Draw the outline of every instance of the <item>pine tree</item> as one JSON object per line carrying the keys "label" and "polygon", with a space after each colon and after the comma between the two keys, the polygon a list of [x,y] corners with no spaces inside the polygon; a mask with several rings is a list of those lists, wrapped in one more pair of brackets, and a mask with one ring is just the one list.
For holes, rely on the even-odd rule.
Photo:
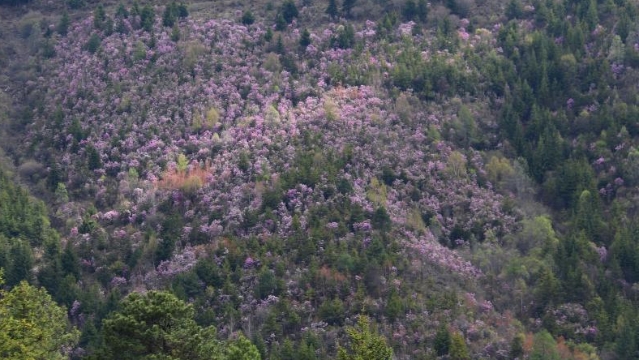
{"label": "pine tree", "polygon": [[512,359],[521,358],[524,354],[524,346],[525,336],[522,334],[517,334],[513,339],[511,345],[511,349],[509,353],[509,357]]}
{"label": "pine tree", "polygon": [[16,239],[10,250],[9,257],[10,260],[6,275],[7,285],[12,286],[16,285],[24,280],[28,281],[32,280],[32,275],[31,271],[34,263],[32,252],[30,246],[24,242]]}
{"label": "pine tree", "polygon": [[414,20],[414,19],[417,14],[417,5],[414,0],[407,0],[404,4],[403,8],[402,9],[402,14],[405,21],[410,21]]}
{"label": "pine tree", "polygon": [[[120,310],[112,314],[103,321],[103,328],[104,344],[97,357],[104,359],[113,359],[130,360],[144,358],[169,359],[183,359],[200,360],[223,357],[222,347],[215,335],[215,329],[211,327],[203,328],[196,324],[194,320],[194,311],[191,305],[187,304],[168,292],[151,291],[145,294],[132,293],[121,302]],[[247,341],[241,340],[227,349],[236,359],[259,359]],[[242,357],[241,349],[247,349],[247,357]]]}
{"label": "pine tree", "polygon": [[275,29],[278,31],[282,31],[286,30],[287,24],[287,23],[284,17],[281,13],[278,13],[275,20]]}
{"label": "pine tree", "polygon": [[96,9],[95,9],[93,14],[94,18],[93,17],[94,24],[94,28],[98,30],[104,29],[103,28],[106,18],[106,14],[104,8],[100,3]]}
{"label": "pine tree", "polygon": [[65,36],[67,35],[70,24],[70,20],[68,12],[65,11],[62,15],[62,16],[56,30],[60,35]]}
{"label": "pine tree", "polygon": [[402,303],[401,298],[395,289],[392,289],[388,299],[386,303],[385,312],[386,316],[388,317],[390,322],[393,322],[399,318],[404,312],[404,308]]}
{"label": "pine tree", "polygon": [[587,11],[585,17],[585,22],[588,26],[589,30],[591,31],[595,29],[599,21],[597,6],[597,1],[595,0],[589,0]]}
{"label": "pine tree", "polygon": [[251,25],[255,22],[255,18],[252,12],[248,10],[244,12],[241,19],[242,24],[247,25]]}
{"label": "pine tree", "polygon": [[426,23],[428,15],[428,4],[426,0],[418,0],[417,5],[416,13],[417,17],[422,23]]}
{"label": "pine tree", "polygon": [[155,13],[152,7],[148,4],[144,6],[140,12],[141,25],[144,30],[148,32],[152,32],[155,21]]}
{"label": "pine tree", "polygon": [[297,8],[293,0],[288,0],[283,3],[280,14],[281,13],[282,15],[287,24],[290,24],[293,20],[294,19],[298,17],[299,13]]}
{"label": "pine tree", "polygon": [[300,46],[305,49],[307,46],[311,44],[311,41],[310,32],[305,28],[302,33],[299,42]]}
{"label": "pine tree", "polygon": [[115,17],[124,19],[128,18],[129,14],[128,10],[126,8],[123,3],[120,2],[116,10]]}
{"label": "pine tree", "polygon": [[342,7],[342,14],[346,17],[351,17],[351,12],[354,7],[356,3],[356,0],[343,0]]}
{"label": "pine tree", "polygon": [[168,27],[172,27],[175,23],[177,16],[177,4],[173,2],[165,7],[162,20],[163,22],[163,26]]}
{"label": "pine tree", "polygon": [[89,170],[93,170],[98,169],[102,167],[102,164],[99,152],[92,146],[90,144],[87,148],[88,166]]}
{"label": "pine tree", "polygon": [[74,347],[79,337],[79,332],[71,327],[68,322],[65,309],[57,305],[51,298],[44,289],[38,289],[26,283],[22,282],[9,291],[2,290],[2,275],[0,271],[0,356],[4,359],[42,359],[61,360],[69,357],[62,351]]}
{"label": "pine tree", "polygon": [[386,345],[386,341],[382,336],[375,333],[370,329],[370,321],[368,317],[360,315],[357,326],[353,328],[348,328],[346,331],[349,336],[350,342],[350,352],[343,348],[338,346],[338,353],[337,360],[358,360],[362,359],[371,360],[392,360],[392,348]]}
{"label": "pine tree", "polygon": [[446,324],[442,324],[437,331],[435,336],[434,343],[434,348],[438,356],[443,356],[449,353],[450,348],[451,344],[451,338],[450,333],[445,325]]}
{"label": "pine tree", "polygon": [[506,10],[506,16],[510,19],[516,19],[520,18],[523,14],[523,8],[522,4],[520,0],[511,0],[508,4]]}
{"label": "pine tree", "polygon": [[336,0],[329,0],[329,4],[326,10],[325,9],[325,13],[329,15],[332,20],[333,18],[333,20],[337,18],[339,14],[339,12]]}
{"label": "pine tree", "polygon": [[451,337],[451,342],[449,354],[451,360],[470,360],[470,356],[464,339],[462,335],[458,332],[454,332]]}

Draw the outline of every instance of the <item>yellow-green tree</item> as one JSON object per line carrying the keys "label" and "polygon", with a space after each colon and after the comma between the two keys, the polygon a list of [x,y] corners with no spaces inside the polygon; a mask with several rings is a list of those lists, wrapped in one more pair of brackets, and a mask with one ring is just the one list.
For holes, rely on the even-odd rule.
{"label": "yellow-green tree", "polygon": [[[23,281],[9,291],[0,290],[0,358],[10,360],[21,360],[25,359],[42,360],[55,360],[68,358],[64,351],[72,348],[77,342],[79,338],[79,332],[69,324],[65,309],[57,305],[45,290],[34,287]],[[0,272],[0,287],[2,284],[2,277]]]}
{"label": "yellow-green tree", "polygon": [[370,327],[370,321],[368,317],[361,315],[359,317],[357,326],[349,328],[346,331],[350,339],[350,352],[339,346],[337,360],[388,360],[392,359],[392,348],[387,345],[384,337],[373,332]]}
{"label": "yellow-green tree", "polygon": [[469,360],[470,356],[463,336],[458,332],[454,332],[451,337],[451,342],[449,355],[451,360]]}

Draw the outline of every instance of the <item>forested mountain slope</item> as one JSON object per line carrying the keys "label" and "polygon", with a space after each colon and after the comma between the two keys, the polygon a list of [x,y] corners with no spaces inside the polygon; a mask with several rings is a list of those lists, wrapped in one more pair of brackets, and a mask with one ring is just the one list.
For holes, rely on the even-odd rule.
{"label": "forested mountain slope", "polygon": [[[639,344],[636,307],[639,258],[636,197],[639,178],[637,75],[639,41],[636,3],[628,1],[546,1],[505,3],[476,0],[383,2],[347,1],[343,3],[124,3],[69,1],[63,6],[50,3],[3,3],[3,102],[11,108],[2,126],[5,150],[16,166],[19,180],[47,203],[53,231],[44,217],[47,208],[31,200],[3,176],[0,259],[9,288],[23,279],[44,287],[60,305],[68,307],[70,321],[83,332],[71,358],[111,358],[125,352],[136,358],[155,353],[182,359],[204,356],[287,359],[346,358],[367,348],[388,359],[385,343],[377,338],[358,348],[357,337],[367,335],[369,318],[397,359],[533,358],[635,359]],[[165,347],[156,347],[143,335],[151,305],[178,323],[160,331]],[[126,341],[124,324],[135,319],[141,330]]]}

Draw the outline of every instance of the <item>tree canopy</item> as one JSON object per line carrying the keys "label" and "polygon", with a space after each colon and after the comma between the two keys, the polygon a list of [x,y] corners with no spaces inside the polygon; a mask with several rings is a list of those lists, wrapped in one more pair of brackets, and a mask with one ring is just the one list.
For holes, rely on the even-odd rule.
{"label": "tree canopy", "polygon": [[[0,358],[9,360],[28,359],[67,359],[67,352],[76,344],[79,338],[79,332],[69,324],[66,314],[66,310],[55,303],[44,289],[34,287],[23,281],[9,291],[0,289]],[[0,272],[0,287],[2,284],[2,278]]]}
{"label": "tree canopy", "polygon": [[195,322],[193,307],[169,292],[161,291],[151,291],[145,294],[132,293],[123,300],[120,310],[114,313],[103,321],[104,344],[96,358],[129,360],[138,359],[154,359],[173,360],[184,359],[197,360],[202,359],[213,360],[260,360],[260,354],[246,338],[241,336],[235,341],[224,343],[216,339],[216,329],[212,327],[201,327]]}

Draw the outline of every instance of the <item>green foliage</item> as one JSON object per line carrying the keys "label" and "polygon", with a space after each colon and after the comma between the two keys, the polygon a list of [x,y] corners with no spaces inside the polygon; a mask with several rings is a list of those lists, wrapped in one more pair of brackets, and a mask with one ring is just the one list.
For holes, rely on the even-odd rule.
{"label": "green foliage", "polygon": [[309,29],[304,29],[302,33],[299,41],[300,47],[305,48],[309,45],[311,44],[311,40],[310,33],[308,30]]}
{"label": "green foliage", "polygon": [[299,13],[294,1],[292,0],[286,0],[282,5],[280,12],[283,18],[287,24],[290,24],[293,20],[294,19],[298,17]]}
{"label": "green foliage", "polygon": [[397,291],[393,289],[390,294],[386,302],[385,315],[388,317],[389,321],[393,322],[401,318],[404,312],[404,304],[402,303],[402,299],[399,295]]}
{"label": "green foliage", "polygon": [[101,38],[97,33],[93,33],[86,44],[85,45],[84,49],[92,54],[96,53],[99,48],[101,44]]}
{"label": "green foliage", "polygon": [[339,299],[337,298],[332,300],[323,302],[320,306],[318,310],[319,315],[321,319],[329,324],[334,325],[340,325],[343,323],[344,315],[344,303]]}
{"label": "green foliage", "polygon": [[243,14],[241,19],[241,23],[248,26],[253,24],[255,22],[255,18],[253,14],[250,10],[246,10]]}
{"label": "green foliage", "polygon": [[87,157],[87,165],[89,170],[93,170],[98,169],[102,167],[102,163],[99,152],[92,146],[90,145],[86,147]]}
{"label": "green foliage", "polygon": [[536,314],[540,315],[547,306],[558,303],[560,295],[560,283],[553,272],[547,268],[543,268],[535,288]]}
{"label": "green foliage", "polygon": [[177,11],[178,17],[183,19],[189,16],[189,13],[187,5],[181,2],[181,3],[177,5]]}
{"label": "green foliage", "polygon": [[428,4],[426,0],[418,0],[416,12],[417,18],[419,20],[423,23],[426,23],[428,15]]}
{"label": "green foliage", "polygon": [[172,29],[171,34],[171,40],[175,42],[177,42],[180,40],[181,34],[180,30],[177,24],[175,24]]}
{"label": "green foliage", "polygon": [[67,0],[66,2],[70,9],[79,9],[85,6],[85,4],[86,4],[84,0]]}
{"label": "green foliage", "polygon": [[[4,359],[45,359],[60,360],[68,358],[66,352],[78,342],[79,332],[70,326],[66,316],[66,310],[58,306],[44,290],[36,288],[24,282],[22,282],[9,291],[0,290],[0,357]],[[2,285],[2,279],[0,274],[0,285]]]}
{"label": "green foliage", "polygon": [[47,216],[46,208],[42,202],[31,198],[27,191],[13,184],[4,172],[0,168],[0,236],[5,236],[8,240],[17,239],[26,242],[26,246],[39,246],[49,240],[57,240],[57,234],[51,229]]}
{"label": "green foliage", "polygon": [[265,268],[260,272],[258,285],[255,290],[256,292],[255,294],[257,298],[266,299],[270,295],[277,295],[280,293],[282,286],[281,282],[275,276],[271,270]]}
{"label": "green foliage", "polygon": [[[282,31],[286,30],[287,24],[287,23],[282,13],[278,13],[276,16],[275,23],[275,29],[278,31]],[[281,51],[278,51],[278,53],[281,53]]]}
{"label": "green foliage", "polygon": [[342,347],[338,347],[338,353],[337,360],[392,360],[392,349],[386,345],[386,340],[381,336],[376,334],[370,327],[370,321],[367,316],[359,315],[357,326],[349,328],[346,331],[349,337],[350,341],[349,351]]}
{"label": "green foliage", "polygon": [[174,1],[165,7],[162,18],[162,23],[164,27],[174,27],[178,19],[182,18],[186,18],[188,15],[188,11],[186,5],[182,3],[178,4]]}
{"label": "green foliage", "polygon": [[165,9],[163,13],[162,22],[163,26],[168,27],[173,27],[176,21],[177,15],[177,5],[174,3],[172,3],[165,7]]}
{"label": "green foliage", "polygon": [[30,247],[26,242],[15,239],[13,244],[9,249],[8,258],[6,262],[6,273],[7,285],[14,286],[23,281],[32,281],[32,270],[34,263],[33,255]]}
{"label": "green foliage", "polygon": [[539,216],[532,219],[526,219],[522,221],[523,228],[517,240],[516,247],[523,255],[528,255],[531,250],[534,249],[540,250],[545,254],[550,253],[557,245],[559,241],[553,228],[551,219],[547,216]]}
{"label": "green foliage", "polygon": [[452,340],[450,333],[447,327],[443,323],[437,331],[435,336],[434,343],[434,348],[438,356],[443,356],[448,354],[451,348]]}
{"label": "green foliage", "polygon": [[524,354],[524,347],[525,335],[523,334],[517,334],[513,339],[511,345],[511,349],[509,353],[509,358],[513,359],[517,358],[521,358]]}
{"label": "green foliage", "polygon": [[273,36],[273,32],[271,28],[269,27],[264,35],[264,39],[266,42],[270,42],[272,40]]}
{"label": "green foliage", "polygon": [[155,13],[151,5],[147,4],[141,9],[140,13],[141,25],[144,30],[148,32],[152,32],[155,21]]}
{"label": "green foliage", "polygon": [[417,12],[417,3],[413,0],[407,0],[404,4],[402,10],[402,15],[405,21],[411,21],[415,20],[418,15]]}
{"label": "green foliage", "polygon": [[617,326],[619,327],[619,336],[616,345],[616,352],[620,358],[629,359],[636,357],[637,351],[637,328],[636,323],[632,323],[632,318],[627,316],[620,316]]}
{"label": "green foliage", "polygon": [[470,2],[462,0],[446,0],[445,2],[447,7],[449,8],[452,13],[457,15],[461,17],[467,17],[470,11]]}
{"label": "green foliage", "polygon": [[551,334],[547,330],[543,330],[536,334],[535,333],[533,348],[531,353],[529,359],[534,360],[557,360],[561,359],[561,358],[557,349],[557,345]]}
{"label": "green foliage", "polygon": [[325,11],[326,15],[327,13],[331,19],[336,19],[339,14],[338,6],[337,4],[337,0],[329,0],[329,3]]}
{"label": "green foliage", "polygon": [[99,354],[100,359],[148,359],[152,358],[163,359],[216,359],[221,358],[223,350],[215,336],[215,328],[203,328],[197,325],[193,319],[194,313],[192,306],[185,303],[168,292],[151,291],[144,295],[133,293],[124,299],[119,310],[103,321],[104,345]]}
{"label": "green foliage", "polygon": [[355,32],[353,26],[350,24],[346,24],[348,25],[338,28],[337,35],[331,39],[331,44],[332,46],[344,49],[352,48],[355,44]]}
{"label": "green foliage", "polygon": [[97,30],[103,30],[104,28],[107,17],[104,8],[101,3],[96,8],[93,13],[93,18],[94,28]]}
{"label": "green foliage", "polygon": [[507,6],[506,11],[506,16],[510,19],[516,19],[520,18],[523,14],[523,6],[520,0],[510,0]]}
{"label": "green foliage", "polygon": [[382,206],[376,209],[372,217],[371,222],[374,228],[383,231],[389,231],[391,227],[392,222],[390,217],[385,208]]}
{"label": "green foliage", "polygon": [[470,360],[470,356],[463,336],[460,332],[454,332],[451,337],[451,342],[449,354],[451,360]]}
{"label": "green foliage", "polygon": [[62,15],[58,24],[56,30],[60,35],[65,36],[67,35],[70,24],[70,20],[68,12],[64,11]]}
{"label": "green foliage", "polygon": [[129,12],[126,8],[123,3],[120,2],[117,7],[115,14],[115,17],[125,19],[129,17]]}
{"label": "green foliage", "polygon": [[237,339],[231,342],[226,346],[225,355],[227,360],[261,360],[261,356],[258,350],[247,338],[242,335],[240,335]]}
{"label": "green foliage", "polygon": [[354,7],[356,3],[356,0],[343,0],[342,7],[342,14],[346,17],[351,17],[351,12]]}

